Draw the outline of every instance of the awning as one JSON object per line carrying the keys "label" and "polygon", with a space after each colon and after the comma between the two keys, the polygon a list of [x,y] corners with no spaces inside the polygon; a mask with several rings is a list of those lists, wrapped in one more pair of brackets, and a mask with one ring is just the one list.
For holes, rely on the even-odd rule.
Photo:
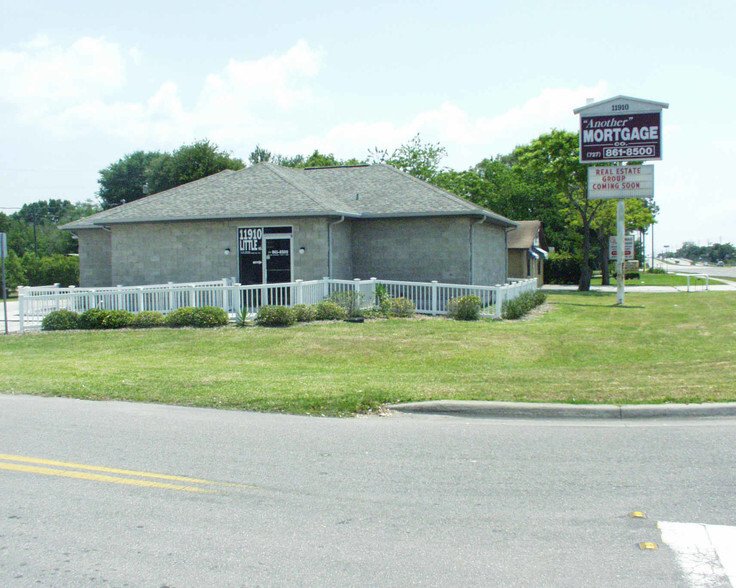
{"label": "awning", "polygon": [[531,249],[537,254],[537,260],[541,257],[545,259],[548,259],[548,251],[545,250],[535,246],[534,245]]}

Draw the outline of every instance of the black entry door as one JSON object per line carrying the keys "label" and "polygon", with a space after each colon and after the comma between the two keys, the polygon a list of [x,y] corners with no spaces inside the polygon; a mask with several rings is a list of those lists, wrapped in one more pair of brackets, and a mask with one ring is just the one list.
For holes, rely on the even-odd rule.
{"label": "black entry door", "polygon": [[266,236],[266,283],[285,283],[291,281],[291,239],[287,237],[270,237]]}
{"label": "black entry door", "polygon": [[[287,283],[291,281],[291,239],[287,237],[270,237],[266,236],[265,240],[266,256],[265,254],[266,272],[266,283],[270,284]],[[283,288],[277,289],[269,289],[269,304],[288,305],[290,302],[290,293],[289,289]]]}

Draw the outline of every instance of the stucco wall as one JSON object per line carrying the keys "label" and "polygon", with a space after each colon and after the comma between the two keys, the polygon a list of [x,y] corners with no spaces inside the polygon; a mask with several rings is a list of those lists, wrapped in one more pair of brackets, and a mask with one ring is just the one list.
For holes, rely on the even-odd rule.
{"label": "stucco wall", "polygon": [[111,285],[112,278],[111,251],[111,233],[102,229],[78,230],[79,259],[80,269],[80,287],[106,287]]}
{"label": "stucco wall", "polygon": [[[292,279],[315,279],[327,275],[327,220],[322,218],[304,218],[300,219],[246,219],[222,221],[175,222],[129,224],[112,226],[112,271],[109,285],[131,285],[173,282],[189,282],[215,280],[227,277],[239,278],[238,227],[292,226]],[[304,254],[298,254],[300,246],[306,250]],[[224,253],[226,248],[230,249],[229,256]]]}
{"label": "stucco wall", "polygon": [[437,280],[441,282],[466,283],[470,280],[469,225],[468,218],[426,218],[378,219],[353,221],[353,277],[364,279],[374,277],[389,279],[416,281],[426,281]]}

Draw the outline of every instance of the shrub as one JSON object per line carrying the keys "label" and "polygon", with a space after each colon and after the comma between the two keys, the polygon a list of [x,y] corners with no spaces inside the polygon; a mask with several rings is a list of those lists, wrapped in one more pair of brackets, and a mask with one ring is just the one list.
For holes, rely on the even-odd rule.
{"label": "shrub", "polygon": [[363,298],[364,298],[362,294],[353,290],[333,293],[330,297],[330,301],[336,304],[344,309],[348,317],[357,317],[361,316],[361,309]]}
{"label": "shrub", "polygon": [[79,328],[79,315],[74,312],[66,310],[57,310],[52,312],[45,316],[42,322],[42,330],[48,331],[65,330],[70,330]]}
{"label": "shrub", "polygon": [[465,320],[467,321],[479,319],[482,306],[481,300],[476,296],[472,295],[468,295],[450,300],[448,306],[448,316],[456,320]]}
{"label": "shrub", "polygon": [[310,306],[302,304],[296,304],[293,308],[294,315],[297,322],[310,322],[316,320],[316,310],[314,306]]}
{"label": "shrub", "polygon": [[237,312],[236,311],[234,322],[235,326],[242,328],[246,327],[248,323],[248,308],[243,308]]}
{"label": "shrub", "polygon": [[548,259],[545,263],[544,276],[545,283],[558,284],[577,284],[580,280],[580,260],[567,253],[550,253]]}
{"label": "shrub", "polygon": [[93,308],[82,313],[79,318],[79,326],[81,329],[90,330],[105,329],[104,322],[109,312],[109,311],[103,309]]}
{"label": "shrub", "polygon": [[184,327],[208,328],[215,327],[224,326],[228,324],[229,320],[228,314],[221,308],[208,306],[202,307],[186,307],[180,308],[166,315],[165,322],[166,326],[175,328]]}
{"label": "shrub", "polygon": [[130,327],[135,328],[155,328],[164,326],[165,322],[165,318],[163,314],[159,312],[149,311],[143,311],[134,315],[129,324]]}
{"label": "shrub", "polygon": [[102,329],[117,329],[126,328],[134,318],[133,313],[125,310],[111,310],[106,313],[102,320]]}
{"label": "shrub", "polygon": [[546,299],[546,294],[538,289],[537,291],[525,293],[521,295],[513,300],[508,301],[503,304],[502,313],[502,318],[509,320],[513,320],[521,318],[534,308],[544,303]]}
{"label": "shrub", "polygon": [[270,305],[264,305],[259,308],[256,319],[256,323],[262,326],[275,327],[289,326],[296,323],[296,316],[293,310],[289,307]]}
{"label": "shrub", "polygon": [[378,309],[385,314],[389,314],[391,305],[391,298],[385,286],[380,284],[376,286],[375,293],[376,298],[375,300],[375,304]]}
{"label": "shrub", "polygon": [[347,316],[347,311],[342,307],[331,301],[322,301],[316,305],[316,320],[344,320]]}
{"label": "shrub", "polygon": [[415,305],[412,300],[402,297],[394,298],[389,300],[389,315],[395,317],[409,317],[413,316],[415,309]]}
{"label": "shrub", "polygon": [[667,273],[665,269],[661,268],[650,268],[646,270],[646,273],[651,274],[665,274]]}

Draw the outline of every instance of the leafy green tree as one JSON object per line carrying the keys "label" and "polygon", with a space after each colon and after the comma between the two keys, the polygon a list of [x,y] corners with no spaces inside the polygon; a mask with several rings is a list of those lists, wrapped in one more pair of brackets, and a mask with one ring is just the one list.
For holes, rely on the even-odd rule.
{"label": "leafy green tree", "polygon": [[592,201],[587,199],[587,167],[579,162],[578,149],[578,135],[567,131],[553,130],[533,140],[530,145],[519,148],[519,165],[527,166],[532,170],[539,173],[552,189],[559,201],[561,211],[567,218],[569,222],[578,222],[582,232],[580,291],[589,291],[592,273],[591,262],[591,227],[603,205],[603,200]]}
{"label": "leafy green tree", "polygon": [[100,176],[98,183],[100,187],[98,193],[104,209],[108,209],[127,202],[131,202],[142,198],[150,193],[148,184],[150,170],[156,160],[169,155],[158,152],[137,151],[127,155],[99,172]]}
{"label": "leafy green tree", "polygon": [[271,152],[265,149],[260,147],[260,145],[256,145],[256,148],[251,153],[248,158],[251,165],[255,165],[259,163],[265,162],[269,162],[271,160],[272,154]]}
{"label": "leafy green tree", "polygon": [[26,280],[21,261],[15,252],[12,249],[8,251],[8,255],[5,260],[6,286],[8,293],[12,292],[20,285],[25,285]]}
{"label": "leafy green tree", "polygon": [[217,145],[205,139],[196,142],[190,145],[184,145],[171,154],[164,154],[151,160],[146,175],[148,194],[154,194],[187,183],[200,179],[227,169],[234,170],[244,169],[245,165],[241,159],[233,158],[230,154],[220,151]]}
{"label": "leafy green tree", "polygon": [[446,149],[439,144],[423,143],[418,133],[412,139],[389,154],[388,150],[376,148],[370,150],[368,159],[369,163],[384,163],[408,173],[413,176],[425,181],[431,182],[440,171],[440,164],[446,153]]}

